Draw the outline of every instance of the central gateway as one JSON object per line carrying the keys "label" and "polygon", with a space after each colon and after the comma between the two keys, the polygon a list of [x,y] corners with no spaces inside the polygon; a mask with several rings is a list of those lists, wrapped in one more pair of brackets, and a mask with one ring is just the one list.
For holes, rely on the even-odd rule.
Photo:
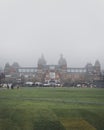
{"label": "central gateway", "polygon": [[[38,72],[37,77],[38,75],[37,79],[39,77],[42,77],[40,78],[44,81],[42,82],[52,82],[50,81],[57,82],[61,82],[62,80],[62,74],[66,72],[67,68],[67,64],[65,58],[64,60],[63,55],[61,55],[59,61],[58,60],[58,65],[47,65],[43,55],[42,55],[40,59],[38,61],[38,70],[37,74]],[[41,73],[40,75],[38,74]]]}
{"label": "central gateway", "polygon": [[47,65],[47,69],[46,72],[44,76],[45,82],[55,81],[56,82],[60,82],[60,79],[59,72],[56,68],[55,66],[50,66],[48,67]]}

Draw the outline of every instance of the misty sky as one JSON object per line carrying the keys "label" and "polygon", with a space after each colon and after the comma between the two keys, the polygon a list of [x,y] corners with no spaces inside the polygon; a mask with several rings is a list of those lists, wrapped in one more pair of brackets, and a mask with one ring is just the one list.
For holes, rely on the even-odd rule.
{"label": "misty sky", "polygon": [[9,62],[11,65],[14,61],[18,62],[22,66],[37,66],[37,61],[43,53],[48,65],[49,64],[57,64],[61,53],[66,59],[69,67],[84,67],[88,61],[93,64],[97,58],[100,62],[103,69],[104,69],[104,0],[0,0],[0,66],[4,66],[5,62]]}

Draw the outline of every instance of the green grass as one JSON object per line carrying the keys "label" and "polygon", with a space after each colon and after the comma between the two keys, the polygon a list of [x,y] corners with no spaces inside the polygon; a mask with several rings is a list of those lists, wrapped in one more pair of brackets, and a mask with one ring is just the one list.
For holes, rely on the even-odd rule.
{"label": "green grass", "polygon": [[0,90],[0,130],[91,130],[104,130],[104,89],[94,88],[20,88],[18,91],[17,89],[11,90]]}

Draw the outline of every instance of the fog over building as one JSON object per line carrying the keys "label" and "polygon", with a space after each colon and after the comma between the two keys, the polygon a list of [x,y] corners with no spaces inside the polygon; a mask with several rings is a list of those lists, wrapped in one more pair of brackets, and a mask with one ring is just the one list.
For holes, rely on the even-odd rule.
{"label": "fog over building", "polygon": [[85,0],[87,1],[79,0],[50,0],[52,1],[46,0],[14,0],[16,1],[10,0],[1,0],[0,3],[0,66],[4,67],[6,62],[8,62],[11,64],[16,61],[22,66],[37,66],[37,62],[42,52],[47,60],[47,64],[57,64],[58,58],[61,52],[67,60],[67,65],[71,67],[83,67],[88,62],[94,63],[97,58],[100,62],[102,69],[104,69],[104,35],[103,37],[104,31],[104,16],[103,18],[104,10],[104,0]]}

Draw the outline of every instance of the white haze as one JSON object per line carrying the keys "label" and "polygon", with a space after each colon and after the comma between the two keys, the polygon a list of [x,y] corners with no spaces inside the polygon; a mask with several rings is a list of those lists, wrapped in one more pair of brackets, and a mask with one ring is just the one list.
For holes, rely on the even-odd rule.
{"label": "white haze", "polygon": [[7,61],[11,64],[15,61],[19,63],[22,66],[37,66],[37,61],[43,53],[48,65],[49,64],[57,64],[61,53],[66,59],[69,67],[84,67],[88,61],[93,64],[97,58],[100,62],[103,69],[104,67],[104,0],[0,0],[0,66],[4,66]]}

